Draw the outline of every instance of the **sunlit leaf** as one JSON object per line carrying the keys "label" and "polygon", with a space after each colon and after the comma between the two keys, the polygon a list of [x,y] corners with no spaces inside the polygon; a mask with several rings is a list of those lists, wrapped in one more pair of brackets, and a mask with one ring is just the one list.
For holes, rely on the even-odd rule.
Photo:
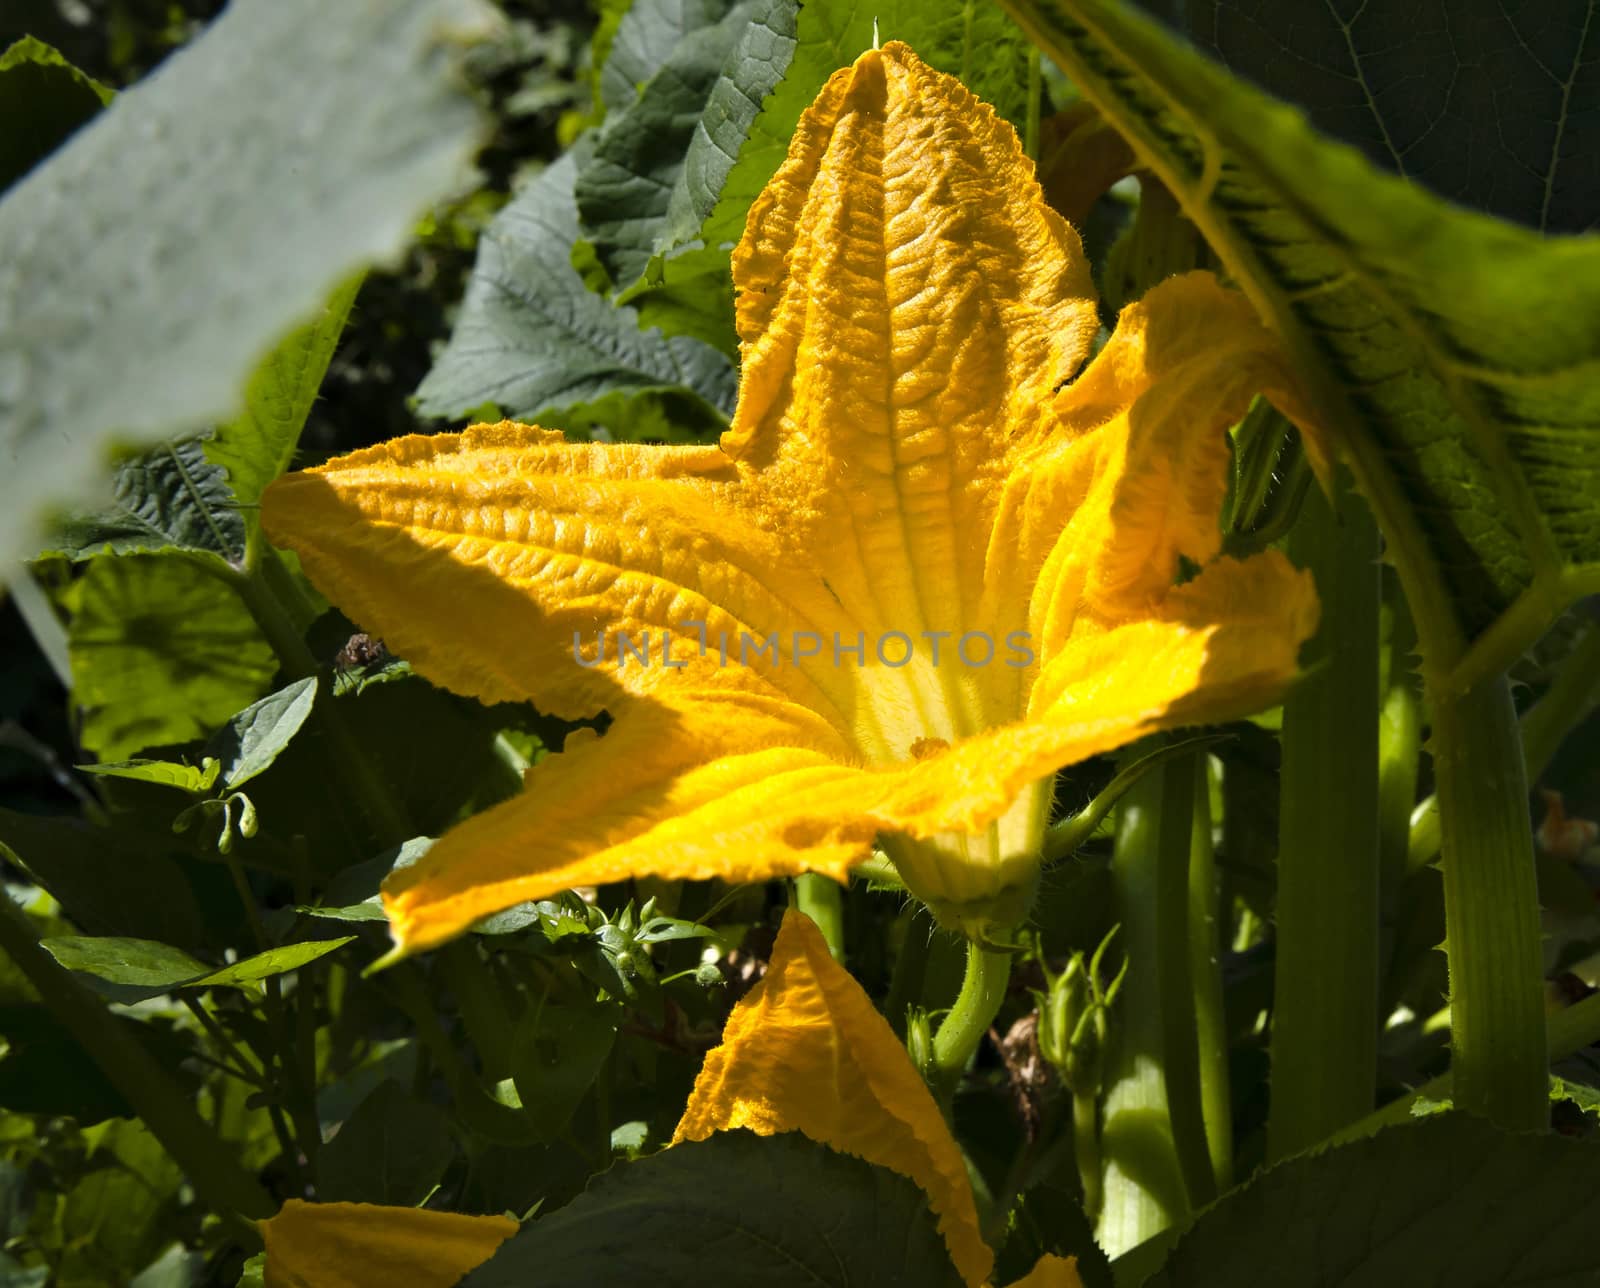
{"label": "sunlit leaf", "polygon": [[98,556],[77,585],[68,638],[76,701],[83,708],[82,745],[102,757],[119,761],[149,746],[182,743],[207,734],[262,694],[278,668],[276,659],[237,593],[196,565],[177,556]]}
{"label": "sunlit leaf", "polygon": [[733,401],[735,374],[728,357],[695,340],[640,329],[634,311],[617,307],[588,290],[569,258],[579,232],[572,192],[577,170],[587,156],[589,144],[582,143],[528,184],[496,218],[481,240],[477,262],[451,341],[417,392],[420,410],[426,415],[459,416],[491,404],[511,415],[566,426],[588,406],[612,398],[606,419],[625,433],[627,420],[674,396],[681,405],[676,416],[688,428],[713,426]]}
{"label": "sunlit leaf", "polygon": [[255,703],[229,720],[208,745],[208,751],[220,762],[223,783],[230,789],[236,789],[270,767],[310,715],[317,692],[318,680],[313,676],[299,680]]}

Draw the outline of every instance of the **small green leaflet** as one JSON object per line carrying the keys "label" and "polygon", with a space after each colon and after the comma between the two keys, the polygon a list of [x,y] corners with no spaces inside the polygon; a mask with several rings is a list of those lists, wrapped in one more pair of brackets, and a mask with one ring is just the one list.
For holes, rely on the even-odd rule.
{"label": "small green leaflet", "polygon": [[208,752],[221,764],[223,784],[230,789],[236,789],[269,768],[310,715],[317,691],[318,679],[313,676],[302,679],[255,703],[230,719],[208,744]]}
{"label": "small green leaflet", "polygon": [[113,987],[107,991],[119,1001],[131,1002],[165,994],[176,988],[234,987],[254,990],[261,980],[297,969],[351,942],[354,936],[289,945],[271,949],[222,968],[211,967],[179,949],[160,942],[121,937],[58,936],[40,941],[61,966],[90,975]]}

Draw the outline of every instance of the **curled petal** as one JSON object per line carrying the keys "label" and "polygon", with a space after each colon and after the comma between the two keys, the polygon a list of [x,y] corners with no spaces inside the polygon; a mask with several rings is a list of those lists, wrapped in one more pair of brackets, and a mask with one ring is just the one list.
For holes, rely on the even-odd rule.
{"label": "curled petal", "polygon": [[766,1136],[795,1130],[829,1147],[908,1176],[926,1192],[958,1270],[973,1288],[986,1282],[994,1257],[982,1238],[963,1158],[934,1100],[893,1031],[855,980],[834,961],[818,929],[803,913],[787,912],[765,978],[729,1015],[722,1045],[708,1054],[673,1140],[703,1140],[715,1131],[742,1127]]}

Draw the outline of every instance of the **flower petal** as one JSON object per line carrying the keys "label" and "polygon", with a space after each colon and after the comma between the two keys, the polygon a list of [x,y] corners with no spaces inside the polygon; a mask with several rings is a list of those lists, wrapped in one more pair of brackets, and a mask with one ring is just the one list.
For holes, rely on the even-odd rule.
{"label": "flower petal", "polygon": [[754,206],[733,262],[743,351],[739,406],[722,445],[798,549],[838,548],[826,575],[849,616],[868,630],[974,629],[986,534],[1011,449],[1049,421],[1049,395],[1082,363],[1098,325],[1088,268],[1077,235],[1046,203],[1013,129],[952,78],[927,68],[903,44],[891,43],[836,73],[801,119],[785,162]]}
{"label": "flower petal", "polygon": [[709,1052],[673,1141],[702,1140],[720,1129],[745,1128],[766,1136],[795,1130],[818,1142],[909,1177],[927,1192],[957,1268],[971,1286],[985,1283],[994,1259],[981,1234],[963,1157],[936,1104],[893,1031],[855,980],[834,961],[818,929],[803,913],[787,912],[765,978],[729,1015],[722,1045]]}
{"label": "flower petal", "polygon": [[640,702],[615,721],[603,737],[589,739],[534,766],[522,795],[470,819],[446,834],[418,863],[394,873],[384,889],[384,902],[400,952],[408,954],[444,943],[490,913],[578,885],[599,884],[641,875],[745,882],[818,870],[839,880],[870,853],[876,825],[861,810],[840,809],[840,791],[871,776],[842,762],[848,751],[825,722],[803,708],[757,695],[732,694],[685,703]]}
{"label": "flower petal", "polygon": [[290,1198],[277,1215],[258,1224],[266,1247],[265,1288],[447,1288],[491,1256],[500,1243],[517,1232],[518,1223],[504,1216],[472,1216],[418,1209],[351,1203],[311,1203]]}
{"label": "flower petal", "polygon": [[[768,664],[754,649],[740,662],[739,635],[810,629],[827,638],[846,628],[816,571],[797,568],[789,550],[738,514],[727,501],[734,470],[717,448],[566,443],[559,433],[507,422],[455,434],[406,436],[277,481],[263,499],[263,521],[270,538],[295,550],[318,588],[423,673],[450,688],[491,701],[532,699],[549,714],[580,718],[666,684],[782,692],[830,713],[848,728],[852,676],[833,667]],[[733,640],[729,665],[683,624],[703,622],[709,640],[724,632]],[[648,631],[648,666],[617,649],[622,631],[636,643]],[[662,666],[663,630],[675,631],[670,658],[683,666]],[[575,639],[582,642],[590,668],[577,663]],[[604,633],[605,658],[595,658],[596,638]]]}
{"label": "flower petal", "polygon": [[1021,1279],[1014,1282],[1009,1288],[1084,1288],[1077,1270],[1075,1257],[1060,1257],[1049,1253],[1041,1256],[1031,1271]]}
{"label": "flower petal", "polygon": [[[1264,393],[1302,425],[1310,420],[1283,348],[1240,293],[1225,290],[1211,273],[1196,272],[1166,280],[1122,312],[1114,335],[1079,379],[1059,393],[1054,404],[1068,440],[1092,434],[1094,457],[1073,456],[1077,468],[1092,467],[1093,478],[1058,542],[1056,563],[1077,565],[1082,575],[1062,577],[1057,599],[1080,599],[1104,619],[1127,620],[1141,615],[1172,588],[1182,555],[1200,566],[1213,560],[1221,546],[1220,515],[1228,477],[1227,428],[1240,419],[1257,393]],[[1072,615],[1058,611],[1059,629]],[[1048,653],[1054,642],[1047,637],[1040,642]]]}

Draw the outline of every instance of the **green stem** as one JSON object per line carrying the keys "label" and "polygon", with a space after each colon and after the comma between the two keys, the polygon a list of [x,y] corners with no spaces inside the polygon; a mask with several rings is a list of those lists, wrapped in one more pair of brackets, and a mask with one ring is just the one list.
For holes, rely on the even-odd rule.
{"label": "green stem", "polygon": [[1097,1099],[1095,1095],[1074,1092],[1072,1097],[1073,1105],[1073,1135],[1075,1158],[1083,1193],[1083,1210],[1086,1218],[1092,1223],[1099,1218],[1103,1201],[1102,1160],[1100,1147]]}
{"label": "green stem", "polygon": [[1431,691],[1432,749],[1444,848],[1442,866],[1450,979],[1454,1101],[1459,1108],[1483,1115],[1505,1129],[1540,1129],[1548,1124],[1546,1042],[1540,919],[1523,752],[1508,680],[1502,675],[1464,693]]}
{"label": "green stem", "polygon": [[[1151,773],[1140,779],[1122,798],[1111,864],[1115,909],[1128,965],[1107,1050],[1106,1087],[1100,1143],[1104,1166],[1103,1200],[1096,1230],[1097,1243],[1113,1258],[1170,1227],[1186,1225],[1190,1209],[1184,1177],[1173,1136],[1165,1064],[1163,1008],[1168,1000],[1162,963],[1173,947],[1164,943],[1160,904],[1159,838],[1163,808],[1163,774]],[[1124,766],[1137,761],[1139,749],[1130,749],[1121,757]],[[1176,950],[1187,960],[1185,944]]]}
{"label": "green stem", "polygon": [[1231,1084],[1221,962],[1221,935],[1218,913],[1220,902],[1212,834],[1210,757],[1198,755],[1189,862],[1189,938],[1195,1009],[1201,1112],[1215,1190],[1220,1193],[1231,1187],[1233,1173]]}
{"label": "green stem", "polygon": [[[109,1012],[107,1007],[39,946],[37,929],[9,896],[0,896],[0,948],[23,973],[58,1020],[64,1025],[180,1167],[203,1199],[219,1212],[251,1219],[267,1218],[278,1206],[197,1113],[188,1095],[178,1089],[159,1062]],[[252,1226],[242,1219],[234,1222],[240,1237],[253,1244],[259,1242]]]}
{"label": "green stem", "polygon": [[1010,975],[1011,955],[1008,951],[992,951],[970,940],[967,945],[966,965],[960,993],[933,1037],[933,1064],[936,1077],[944,1089],[953,1090],[995,1018],[1006,995]]}
{"label": "green stem", "polygon": [[1267,1149],[1269,1160],[1294,1155],[1372,1110],[1376,1091],[1379,936],[1378,693],[1380,583],[1375,525],[1365,504],[1341,476],[1332,503],[1317,490],[1308,494],[1288,545],[1291,558],[1314,573],[1321,605],[1321,625],[1309,648],[1305,672],[1284,703],[1271,1102]]}
{"label": "green stem", "polygon": [[1201,1207],[1216,1197],[1216,1181],[1205,1124],[1199,1041],[1199,994],[1202,982],[1194,973],[1196,946],[1191,923],[1192,899],[1190,874],[1198,757],[1190,756],[1169,763],[1160,771],[1161,812],[1157,842],[1157,895],[1155,911],[1160,943],[1156,964],[1162,995],[1162,1054],[1173,1143],[1192,1211]]}
{"label": "green stem", "polygon": [[842,963],[845,959],[844,935],[843,888],[833,880],[816,873],[803,873],[795,879],[794,889],[796,907],[817,925],[834,959]]}

